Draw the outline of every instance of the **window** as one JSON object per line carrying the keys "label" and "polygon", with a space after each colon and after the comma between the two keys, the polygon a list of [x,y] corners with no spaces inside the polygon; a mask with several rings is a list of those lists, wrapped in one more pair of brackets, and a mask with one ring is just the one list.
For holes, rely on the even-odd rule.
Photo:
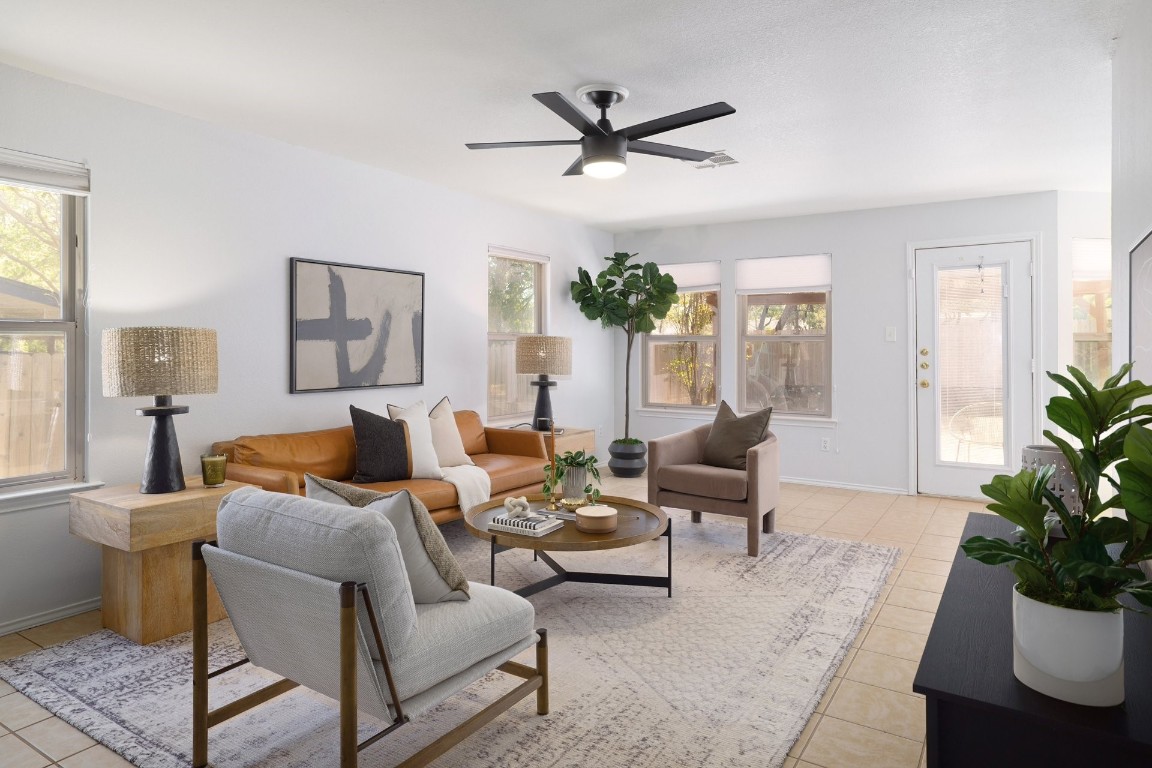
{"label": "window", "polygon": [[822,255],[739,260],[737,264],[738,323],[741,354],[737,357],[740,411],[748,412],[771,406],[777,414],[831,416],[831,342],[829,322],[830,274],[831,256]]}
{"label": "window", "polygon": [[663,320],[657,321],[655,330],[644,337],[643,377],[645,406],[672,407],[714,407],[717,402],[717,370],[719,333],[718,304],[719,262],[698,263],[661,266],[661,271],[671,274],[677,283],[679,299]]}
{"label": "window", "polygon": [[0,149],[0,439],[0,488],[31,483],[81,479],[83,470],[82,406],[84,402],[80,324],[82,319],[78,300],[82,270],[84,198],[88,181],[87,170],[78,165]]}
{"label": "window", "polygon": [[490,249],[488,259],[488,420],[508,420],[522,417],[531,418],[537,394],[529,385],[530,377],[516,375],[515,344],[517,336],[543,333],[544,301],[544,264],[541,258],[525,254],[515,255]]}
{"label": "window", "polygon": [[1111,239],[1074,238],[1072,242],[1073,342],[1073,364],[1085,373],[1088,379],[1099,387],[1112,374],[1112,348]]}

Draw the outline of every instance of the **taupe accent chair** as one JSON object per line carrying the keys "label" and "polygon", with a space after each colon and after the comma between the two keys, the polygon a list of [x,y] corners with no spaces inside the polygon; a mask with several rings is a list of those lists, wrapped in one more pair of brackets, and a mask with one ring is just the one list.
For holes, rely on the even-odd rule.
{"label": "taupe accent chair", "polygon": [[776,509],[780,494],[779,465],[779,446],[776,436],[769,430],[765,439],[747,451],[747,470],[730,469],[700,464],[712,425],[703,425],[694,429],[649,441],[648,502],[656,505],[690,510],[692,523],[700,523],[704,512],[745,517],[747,522],[747,552],[751,557],[759,554],[761,532],[770,533],[774,530]]}
{"label": "taupe accent chair", "polygon": [[[372,509],[338,506],[314,499],[245,488],[227,495],[217,513],[218,546],[197,541],[193,546],[193,767],[208,766],[208,729],[301,684],[340,702],[340,768],[356,767],[359,751],[496,669],[525,680],[508,693],[402,763],[406,767],[426,765],[535,690],[539,715],[548,713],[547,632],[535,629],[533,605],[510,591],[470,582],[470,600],[415,604],[394,528],[383,515]],[[207,594],[210,572],[248,659],[212,672],[208,671]],[[248,661],[285,678],[209,712],[208,679]],[[361,743],[357,743],[358,710],[390,724]],[[536,668],[512,660],[514,656],[535,645]]]}

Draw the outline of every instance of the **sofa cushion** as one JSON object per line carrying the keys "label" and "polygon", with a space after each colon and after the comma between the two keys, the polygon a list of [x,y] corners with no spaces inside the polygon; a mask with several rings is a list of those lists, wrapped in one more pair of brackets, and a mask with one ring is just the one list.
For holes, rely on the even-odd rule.
{"label": "sofa cushion", "polygon": [[656,481],[660,489],[686,494],[728,500],[743,500],[747,498],[747,471],[718,467],[702,464],[665,465],[658,469]]}
{"label": "sofa cushion", "polygon": [[404,700],[496,653],[522,640],[534,631],[534,610],[531,603],[509,591],[483,584],[470,583],[471,599],[466,603],[455,602],[435,603],[416,606],[417,617],[416,630],[404,646],[393,652],[391,661],[399,696]]}
{"label": "sofa cushion", "polygon": [[382,482],[406,479],[411,475],[411,462],[407,444],[405,424],[350,405],[349,409],[355,438],[355,460],[356,470],[352,480],[357,483]]}
{"label": "sofa cushion", "polygon": [[714,466],[740,470],[746,469],[747,459],[746,452],[766,438],[772,407],[738,418],[728,404],[722,400],[704,448],[701,463]]}
{"label": "sofa cushion", "polygon": [[491,491],[493,495],[506,491],[536,484],[542,484],[544,480],[544,459],[533,457],[486,453],[472,455],[473,462],[487,472],[491,479]]}
{"label": "sofa cushion", "polygon": [[481,453],[489,453],[485,429],[478,413],[474,411],[467,410],[463,411],[455,411],[454,415],[465,452],[470,456]]}
{"label": "sofa cushion", "polygon": [[386,494],[313,476],[306,475],[307,497],[345,506],[363,507],[380,511],[395,528],[414,600],[417,604],[468,599],[468,583],[463,572],[425,506],[414,499],[407,490]]}
{"label": "sofa cushion", "polygon": [[433,445],[437,458],[440,468],[474,464],[466,452],[451,404],[447,397],[444,397],[428,412]]}
{"label": "sofa cushion", "polygon": [[276,468],[296,472],[301,478],[306,473],[337,480],[348,480],[355,474],[355,437],[351,426],[332,429],[294,433],[247,436],[240,437],[233,441],[233,460],[238,464]]}
{"label": "sofa cushion", "polygon": [[[232,492],[222,500],[217,517],[217,539],[222,549],[333,581],[353,581],[367,584],[380,620],[381,630],[389,647],[403,647],[416,630],[417,614],[395,529],[380,512],[338,506],[317,500],[245,487]],[[378,658],[375,643],[368,643],[372,656]],[[365,631],[370,638],[371,628],[366,626]]]}
{"label": "sofa cushion", "polygon": [[458,497],[455,486],[443,480],[417,479],[406,479],[408,480],[362,484],[361,487],[374,491],[385,493],[408,490],[422,502],[431,511],[452,507],[458,505]]}
{"label": "sofa cushion", "polygon": [[405,408],[391,404],[387,406],[389,417],[394,420],[407,422],[408,448],[411,466],[411,477],[416,478],[443,479],[443,474],[440,469],[432,438],[432,432],[427,407],[422,399]]}

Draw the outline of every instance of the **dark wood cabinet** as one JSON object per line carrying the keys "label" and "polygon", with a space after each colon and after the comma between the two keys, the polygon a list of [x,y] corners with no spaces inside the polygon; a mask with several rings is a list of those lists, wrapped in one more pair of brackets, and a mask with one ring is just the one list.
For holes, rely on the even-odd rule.
{"label": "dark wood cabinet", "polygon": [[[958,550],[912,689],[926,697],[928,768],[959,766],[1044,766],[1048,768],[1059,766],[1152,765],[1152,617],[1128,612],[1125,618],[1125,703],[1116,707],[1101,708],[1073,705],[1037,693],[1016,680],[1013,674],[1011,591],[1014,579],[1007,567],[990,567],[969,559]],[[1012,525],[993,515],[974,513],[968,519],[962,540],[974,535],[1007,538]]]}

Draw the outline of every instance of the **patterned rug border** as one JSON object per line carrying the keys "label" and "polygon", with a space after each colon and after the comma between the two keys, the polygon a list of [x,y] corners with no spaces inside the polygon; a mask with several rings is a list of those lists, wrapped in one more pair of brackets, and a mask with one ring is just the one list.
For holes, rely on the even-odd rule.
{"label": "patterned rug border", "polygon": [[[129,641],[110,630],[104,629],[70,641],[31,652],[0,662],[0,680],[6,681],[16,690],[64,721],[113,751],[136,766],[152,765],[157,752],[169,753],[168,745],[147,737],[131,724],[123,721],[98,708],[96,704],[43,679],[36,669],[46,657],[66,655],[74,646],[87,646],[98,640],[120,644]],[[881,576],[867,593],[864,607],[851,623],[851,629],[835,653],[795,731],[786,738],[787,748],[778,765],[783,763],[824,696],[876,603],[902,552],[902,548],[811,534],[777,532],[765,538],[759,557],[753,562],[760,562],[794,539],[820,540],[851,548],[865,550],[884,558],[880,568]],[[146,656],[190,645],[190,631],[146,646],[135,646]],[[232,660],[220,656],[213,652],[213,661],[227,663]],[[507,765],[497,757],[494,765]],[[218,622],[215,628],[228,622]]]}

